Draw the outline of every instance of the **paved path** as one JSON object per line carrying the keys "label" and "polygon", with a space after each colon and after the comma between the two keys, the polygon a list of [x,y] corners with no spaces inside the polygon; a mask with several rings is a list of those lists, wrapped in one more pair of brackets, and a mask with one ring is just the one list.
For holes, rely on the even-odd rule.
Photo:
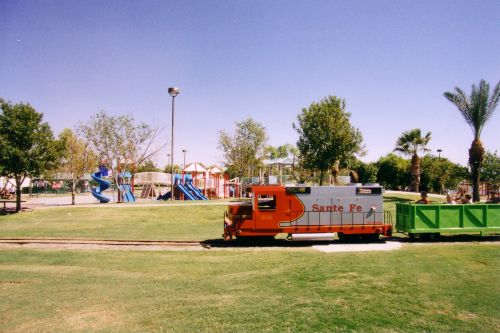
{"label": "paved path", "polygon": [[62,208],[73,207],[91,207],[96,208],[117,207],[121,208],[130,207],[136,207],[140,204],[140,207],[163,206],[209,205],[227,205],[228,201],[219,200],[179,201],[174,202],[168,201],[161,201],[154,199],[137,199],[137,203],[118,203],[111,201],[110,203],[102,204],[90,194],[84,194],[75,196],[75,205],[71,205],[71,195],[59,196],[48,196],[42,195],[37,198],[31,198],[22,206],[31,209],[55,208],[58,207]]}

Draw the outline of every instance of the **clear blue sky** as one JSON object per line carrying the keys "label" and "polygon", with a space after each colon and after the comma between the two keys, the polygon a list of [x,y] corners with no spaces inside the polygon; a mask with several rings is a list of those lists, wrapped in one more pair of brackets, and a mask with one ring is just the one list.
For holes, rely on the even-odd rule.
{"label": "clear blue sky", "polygon": [[[442,155],[465,165],[473,134],[455,107],[442,96],[457,85],[467,91],[483,77],[493,86],[500,78],[500,1],[382,1],[207,1],[42,1],[0,0],[0,96],[14,102],[29,102],[42,113],[57,135],[64,127],[74,128],[79,121],[86,121],[101,109],[113,114],[132,113],[135,118],[164,128],[164,141],[170,136],[171,100],[167,92],[169,86],[180,86],[181,93],[176,100],[175,154],[177,163],[182,162],[182,149],[188,149],[187,160],[214,163],[222,161],[222,153],[217,150],[218,130],[233,130],[235,122],[251,117],[265,125],[272,146],[296,142],[297,136],[291,125],[302,108],[330,94],[345,98],[353,125],[361,129],[368,153],[364,160],[373,161],[392,150],[397,138],[403,131],[416,128],[432,132],[431,149],[443,148]],[[488,150],[500,150],[500,108],[482,132],[483,143]],[[160,166],[166,165],[166,148],[158,159]]]}

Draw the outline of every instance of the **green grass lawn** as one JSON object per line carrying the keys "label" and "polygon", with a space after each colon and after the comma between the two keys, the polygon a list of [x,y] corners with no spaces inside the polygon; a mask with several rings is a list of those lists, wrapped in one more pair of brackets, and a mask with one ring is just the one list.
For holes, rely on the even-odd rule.
{"label": "green grass lawn", "polygon": [[0,216],[0,238],[21,237],[47,237],[70,238],[103,239],[156,240],[201,240],[221,238],[223,226],[223,214],[227,204],[221,205],[196,206],[188,205],[177,207],[162,206],[158,207],[142,207],[138,206],[116,207],[77,207],[40,209],[29,212]]}
{"label": "green grass lawn", "polygon": [[[500,285],[497,280],[500,273],[500,247],[496,244],[483,243],[444,245],[438,244],[406,245],[403,249],[391,252],[341,253],[322,253],[305,248],[263,250],[248,248],[189,251],[144,252],[136,251],[0,250],[0,332],[128,331],[204,332],[326,332],[345,331],[368,332],[500,332]],[[52,237],[102,239],[206,240],[221,238],[224,204],[213,206],[98,207],[43,209],[0,217],[0,238],[21,237]],[[386,197],[385,209],[393,210],[395,201],[409,197]]]}
{"label": "green grass lawn", "polygon": [[0,250],[0,331],[8,332],[131,331],[198,332],[331,332],[344,331],[369,332],[500,332],[500,286],[497,281],[500,271],[500,246],[492,244],[471,245],[409,245],[398,251],[388,252],[326,254],[309,250],[223,250],[195,252],[54,251],[18,250]]}
{"label": "green grass lawn", "polygon": [[[201,240],[221,238],[222,231],[223,215],[228,203],[227,201],[221,201],[219,205],[198,206],[189,202],[179,206],[172,207],[167,205],[148,207],[138,205],[99,207],[76,207],[39,209],[29,212],[0,216],[0,238],[27,237],[45,237],[101,239],[156,240]],[[395,224],[395,201],[413,201],[418,200],[418,195],[387,195],[384,201],[384,209],[392,212],[393,221]]]}

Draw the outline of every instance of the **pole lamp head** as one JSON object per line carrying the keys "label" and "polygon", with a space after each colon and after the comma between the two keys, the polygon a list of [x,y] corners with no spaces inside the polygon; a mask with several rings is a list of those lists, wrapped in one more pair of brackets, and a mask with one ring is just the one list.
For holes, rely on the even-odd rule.
{"label": "pole lamp head", "polygon": [[169,89],[168,87],[168,92],[172,97],[176,97],[180,92],[180,89],[176,87],[170,87]]}

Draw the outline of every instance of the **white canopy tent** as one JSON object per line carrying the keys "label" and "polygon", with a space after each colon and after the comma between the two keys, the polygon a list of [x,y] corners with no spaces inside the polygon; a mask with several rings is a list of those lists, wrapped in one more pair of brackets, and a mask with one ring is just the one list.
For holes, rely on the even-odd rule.
{"label": "white canopy tent", "polygon": [[150,184],[166,185],[170,185],[171,181],[171,175],[167,173],[159,172],[141,172],[134,175],[135,179],[135,184],[139,185]]}
{"label": "white canopy tent", "polygon": [[191,163],[186,166],[183,170],[183,172],[188,172],[203,173],[207,171],[200,163],[196,162],[195,163]]}

